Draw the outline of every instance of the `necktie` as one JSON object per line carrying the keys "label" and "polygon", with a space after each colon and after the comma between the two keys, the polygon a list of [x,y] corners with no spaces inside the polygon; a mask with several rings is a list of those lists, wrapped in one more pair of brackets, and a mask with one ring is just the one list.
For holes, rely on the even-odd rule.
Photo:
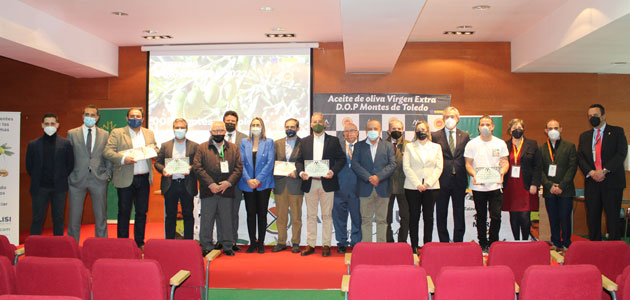
{"label": "necktie", "polygon": [[602,138],[600,133],[601,129],[598,129],[597,131],[595,147],[595,164],[596,170],[601,170],[602,168],[601,154]]}
{"label": "necktie", "polygon": [[348,154],[350,158],[351,159],[352,159],[353,149],[354,144],[349,144]]}
{"label": "necktie", "polygon": [[[453,135],[453,130],[449,131],[449,140],[448,142],[451,153],[454,159],[455,145]],[[455,168],[455,164],[452,164],[452,174],[456,174]]]}
{"label": "necktie", "polygon": [[394,146],[394,153],[396,156],[397,152],[397,144],[395,140],[393,144]]}
{"label": "necktie", "polygon": [[92,147],[92,133],[91,129],[88,129],[87,140],[86,142],[87,146],[87,150],[91,155]]}
{"label": "necktie", "polygon": [[232,133],[228,133],[228,141],[232,142],[233,144],[232,137]]}

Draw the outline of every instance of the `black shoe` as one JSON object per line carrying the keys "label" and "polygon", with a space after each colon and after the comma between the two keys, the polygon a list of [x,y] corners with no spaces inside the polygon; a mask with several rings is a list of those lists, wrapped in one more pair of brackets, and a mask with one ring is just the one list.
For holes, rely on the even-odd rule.
{"label": "black shoe", "polygon": [[234,256],[235,254],[233,250],[229,249],[228,250],[224,250],[223,253],[224,255],[229,256]]}
{"label": "black shoe", "polygon": [[413,253],[414,254],[416,254],[417,256],[418,252],[418,247],[412,247]]}
{"label": "black shoe", "polygon": [[264,254],[265,252],[264,245],[259,245],[258,247],[258,251],[256,251],[260,254]]}
{"label": "black shoe", "polygon": [[345,254],[347,249],[346,250],[346,246],[338,246],[337,251],[337,253],[341,254]]}
{"label": "black shoe", "polygon": [[252,253],[256,252],[258,247],[257,248],[257,244],[253,244],[251,245],[250,245],[246,251],[246,253]]}
{"label": "black shoe", "polygon": [[236,252],[240,252],[241,250],[241,249],[238,245],[234,244],[236,245],[233,245],[232,250]]}
{"label": "black shoe", "polygon": [[202,256],[204,257],[211,252],[211,250],[203,249],[202,249]]}
{"label": "black shoe", "polygon": [[322,249],[322,255],[323,257],[327,257],[331,255],[330,247],[328,246],[323,246]]}
{"label": "black shoe", "polygon": [[214,247],[214,249],[219,250],[221,250],[223,248],[222,244],[217,242]]}
{"label": "black shoe", "polygon": [[295,244],[293,245],[292,246],[292,251],[290,252],[295,253],[300,253],[301,250],[300,249],[299,245]]}
{"label": "black shoe", "polygon": [[287,249],[287,248],[286,244],[278,244],[274,246],[271,251],[274,252],[279,252]]}

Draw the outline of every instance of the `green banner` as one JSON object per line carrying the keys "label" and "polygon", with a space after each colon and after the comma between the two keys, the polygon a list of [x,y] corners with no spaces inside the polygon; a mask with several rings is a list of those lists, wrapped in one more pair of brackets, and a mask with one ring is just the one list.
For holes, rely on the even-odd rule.
{"label": "green banner", "polygon": [[[126,115],[129,108],[105,108],[103,109],[99,109],[100,117],[98,125],[101,128],[111,133],[112,129],[123,127],[127,125]],[[113,223],[117,220],[118,206],[117,190],[110,181],[108,186],[107,197],[107,217],[108,223]],[[132,209],[131,220],[133,220],[135,214]]]}

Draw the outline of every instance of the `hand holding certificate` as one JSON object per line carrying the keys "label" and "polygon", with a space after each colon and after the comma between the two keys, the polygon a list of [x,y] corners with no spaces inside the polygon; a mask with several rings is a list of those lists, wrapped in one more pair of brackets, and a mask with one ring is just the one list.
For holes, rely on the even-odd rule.
{"label": "hand holding certificate", "polygon": [[475,180],[476,184],[490,184],[501,183],[502,181],[501,175],[499,169],[497,168],[491,168],[486,167],[482,168],[478,168],[476,169]]}
{"label": "hand holding certificate", "polygon": [[157,157],[157,153],[154,145],[149,145],[147,146],[141,147],[120,151],[119,153],[125,156],[130,157],[131,157],[136,161],[154,158],[155,157]]}
{"label": "hand holding certificate", "polygon": [[305,160],[305,169],[304,171],[311,177],[324,177],[328,175],[329,167],[329,160]]}
{"label": "hand holding certificate", "polygon": [[190,172],[189,158],[187,157],[185,158],[166,158],[165,161],[165,171],[170,174],[181,174],[188,175]]}
{"label": "hand holding certificate", "polygon": [[296,171],[295,163],[293,162],[279,161],[275,161],[274,170],[274,171],[273,175],[278,176],[288,176],[292,173]]}

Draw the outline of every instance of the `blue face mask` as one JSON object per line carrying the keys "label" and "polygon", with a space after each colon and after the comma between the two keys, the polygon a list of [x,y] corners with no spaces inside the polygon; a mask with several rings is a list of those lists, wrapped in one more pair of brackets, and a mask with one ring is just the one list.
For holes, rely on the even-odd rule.
{"label": "blue face mask", "polygon": [[368,139],[372,141],[376,140],[379,136],[380,135],[378,131],[368,131],[367,134]]}
{"label": "blue face mask", "polygon": [[84,117],[84,122],[85,126],[90,127],[94,126],[96,123],[96,118],[90,117]]}
{"label": "blue face mask", "polygon": [[175,137],[178,139],[184,139],[186,134],[186,129],[175,129],[174,132]]}
{"label": "blue face mask", "polygon": [[295,136],[296,135],[296,131],[294,130],[289,129],[285,131],[286,135],[291,138]]}
{"label": "blue face mask", "polygon": [[128,125],[132,128],[137,128],[141,126],[143,121],[142,119],[128,119]]}

